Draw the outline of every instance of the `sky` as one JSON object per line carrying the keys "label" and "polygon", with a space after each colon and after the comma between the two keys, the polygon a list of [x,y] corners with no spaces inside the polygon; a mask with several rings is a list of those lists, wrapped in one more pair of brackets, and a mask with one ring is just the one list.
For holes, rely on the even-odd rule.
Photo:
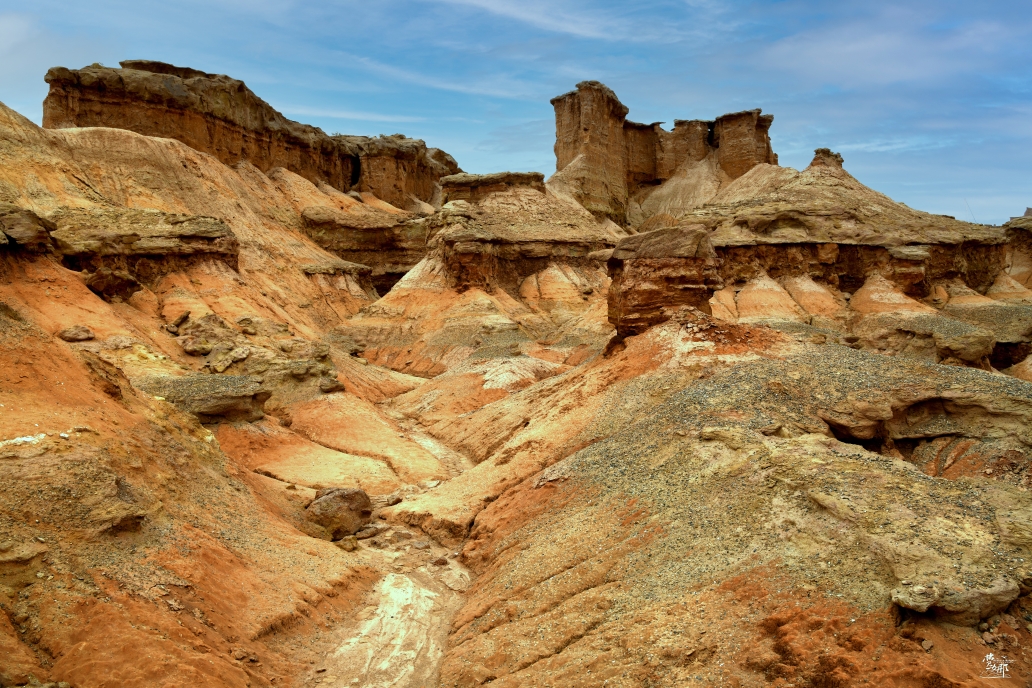
{"label": "sky", "polygon": [[916,208],[986,223],[1002,223],[1032,203],[1032,0],[961,2],[953,0],[784,0],[763,2],[702,0],[345,0],[300,2],[293,0],[96,0],[87,2],[0,0],[0,100],[39,124],[47,88],[42,77],[51,66],[81,67],[96,62],[113,67],[123,59],[152,59],[236,77],[288,117],[336,133],[375,135],[402,132],[450,152],[467,172],[554,171],[554,113],[548,101],[586,79],[602,80],[630,107],[629,119],[645,122],[714,118],[724,113],[759,107],[775,116],[770,138],[782,165],[803,169],[817,147],[829,147],[844,155],[846,169],[864,183]]}

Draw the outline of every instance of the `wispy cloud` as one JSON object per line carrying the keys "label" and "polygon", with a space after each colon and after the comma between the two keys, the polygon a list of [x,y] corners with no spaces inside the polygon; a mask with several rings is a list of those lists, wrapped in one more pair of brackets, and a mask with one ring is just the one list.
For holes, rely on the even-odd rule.
{"label": "wispy cloud", "polygon": [[305,106],[289,105],[282,107],[282,111],[286,114],[346,120],[351,120],[375,122],[419,122],[426,121],[424,117],[392,115],[368,112],[333,109],[314,108]]}
{"label": "wispy cloud", "polygon": [[59,35],[51,30],[44,19],[31,13],[29,4],[15,12],[5,13],[4,1],[0,1],[0,98],[3,102],[37,123],[43,118],[41,104],[49,88],[42,79],[48,68],[60,64],[79,66],[109,59],[112,50],[118,50],[121,41],[104,41],[79,34]]}
{"label": "wispy cloud", "polygon": [[356,57],[356,63],[371,72],[402,82],[433,89],[475,95],[517,99],[532,97],[536,89],[533,84],[508,77],[502,72],[486,78],[466,79],[461,74],[451,79],[442,79],[388,64],[366,57]]}
{"label": "wispy cloud", "polygon": [[839,144],[835,147],[838,152],[856,152],[879,153],[911,151],[924,151],[951,147],[957,144],[952,138],[939,138],[923,136],[907,137],[870,140]]}
{"label": "wispy cloud", "polygon": [[601,12],[578,12],[563,8],[562,3],[553,1],[527,0],[520,2],[511,2],[507,0],[436,0],[448,4],[473,7],[498,16],[524,23],[542,30],[585,38],[602,39],[623,39],[624,30],[610,22]]}
{"label": "wispy cloud", "polygon": [[490,132],[488,137],[476,144],[476,149],[489,152],[511,154],[515,153],[524,154],[530,151],[546,150],[554,140],[555,134],[555,121],[551,119],[545,120],[536,120],[500,127]]}
{"label": "wispy cloud", "polygon": [[0,58],[8,59],[20,46],[29,41],[38,33],[31,20],[25,17],[14,14],[0,14]]}
{"label": "wispy cloud", "polygon": [[[620,3],[617,8],[601,7],[596,3],[573,3],[562,0],[523,0],[516,2],[509,0],[426,0],[432,2],[474,8],[493,15],[518,22],[541,30],[580,38],[613,41],[648,42],[673,42],[693,33],[688,26],[677,22],[667,21],[657,22],[652,14],[644,12],[633,3]],[[711,10],[708,2],[689,3],[682,5],[697,10]],[[653,2],[648,9],[658,9]]]}

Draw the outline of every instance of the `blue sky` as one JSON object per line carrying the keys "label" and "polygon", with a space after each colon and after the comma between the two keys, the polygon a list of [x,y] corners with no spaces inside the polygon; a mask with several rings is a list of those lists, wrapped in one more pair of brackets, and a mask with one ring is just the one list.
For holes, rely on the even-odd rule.
{"label": "blue sky", "polygon": [[287,116],[335,132],[361,134],[405,132],[451,152],[466,171],[554,170],[554,119],[548,100],[585,79],[599,79],[614,89],[638,122],[712,117],[755,106],[775,115],[771,139],[783,165],[804,168],[816,147],[827,146],[844,154],[847,169],[863,182],[917,208],[985,222],[1002,222],[1032,203],[1032,3],[955,0],[719,2],[715,0],[598,1],[584,0],[389,0],[301,2],[290,0],[93,0],[87,3],[0,0],[0,100],[39,123],[46,68],[57,65],[78,67],[97,62],[115,67],[120,59],[156,59],[237,77]]}

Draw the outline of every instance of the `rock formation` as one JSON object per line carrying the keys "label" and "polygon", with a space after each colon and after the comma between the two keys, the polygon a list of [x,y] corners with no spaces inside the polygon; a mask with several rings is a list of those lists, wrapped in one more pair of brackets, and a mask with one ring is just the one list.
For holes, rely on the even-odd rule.
{"label": "rock formation", "polygon": [[717,184],[724,180],[735,180],[760,163],[777,165],[777,155],[772,152],[768,132],[774,117],[754,110],[724,115],[713,121],[675,120],[672,131],[662,130],[661,123],[641,124],[625,120],[629,111],[609,88],[595,80],[578,83],[575,90],[552,99],[556,115],[556,183],[561,182],[579,202],[592,212],[622,224],[635,219],[630,204],[636,207],[651,188],[707,161],[710,165],[709,174]]}
{"label": "rock formation", "polygon": [[550,341],[558,347],[550,356],[567,359],[578,345],[600,350],[610,333],[603,309],[608,281],[600,252],[612,247],[625,232],[611,223],[599,222],[582,207],[547,189],[540,173],[501,173],[486,175],[456,175],[442,178],[445,202],[441,211],[424,222],[430,252],[384,298],[361,312],[341,329],[363,349],[369,360],[401,372],[432,377],[455,367],[480,348],[506,360],[536,350],[535,341]]}
{"label": "rock formation", "polygon": [[44,103],[44,128],[109,127],[126,129],[150,136],[174,138],[231,166],[244,159],[264,172],[277,167],[285,168],[315,183],[324,182],[341,191],[366,191],[401,208],[434,202],[439,177],[459,171],[454,159],[437,149],[427,148],[424,142],[397,135],[386,137],[328,136],[320,129],[288,120],[237,79],[153,61],[133,60],[120,62],[120,70],[95,64],[78,70],[56,67],[45,75],[50,91]]}
{"label": "rock formation", "polygon": [[358,203],[345,210],[330,206],[309,206],[302,210],[303,231],[321,247],[350,263],[371,266],[372,283],[380,293],[385,293],[425,256],[427,236],[423,222],[406,213],[393,212]]}
{"label": "rock formation", "polygon": [[1023,289],[1019,280],[1027,280],[1028,240],[1023,229],[977,225],[915,211],[863,186],[843,169],[841,156],[819,148],[812,164],[802,172],[760,164],[722,190],[705,206],[668,221],[676,226],[644,232],[621,241],[610,260],[613,282],[610,293],[610,315],[621,336],[637,333],[672,316],[682,306],[692,306],[730,321],[789,320],[857,338],[861,347],[897,352],[904,346],[916,353],[922,340],[932,361],[955,360],[984,365],[995,350],[1000,368],[1016,363],[1030,339],[1027,306],[992,298],[995,284],[1014,284],[1004,289]]}
{"label": "rock formation", "polygon": [[[1008,658],[1014,686],[1032,679],[1032,296],[1032,217],[992,228],[913,210],[861,185],[826,148],[802,172],[777,166],[758,111],[661,128],[628,123],[615,95],[591,81],[558,100],[560,172],[462,175],[446,155],[405,140],[327,137],[281,119],[235,81],[166,65],[129,63],[121,70],[90,68],[54,78],[47,112],[94,113],[109,122],[159,122],[205,139],[188,143],[114,127],[41,128],[0,107],[0,685],[149,686],[539,686],[975,686],[988,654]],[[357,155],[359,179],[335,186],[316,149]],[[290,145],[291,160],[221,158],[226,152],[279,155]],[[233,88],[224,112],[210,105]]]}

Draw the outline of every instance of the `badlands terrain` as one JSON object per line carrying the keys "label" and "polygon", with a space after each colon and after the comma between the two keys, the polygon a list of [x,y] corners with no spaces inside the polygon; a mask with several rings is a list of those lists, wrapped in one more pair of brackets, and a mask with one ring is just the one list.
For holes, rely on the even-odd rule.
{"label": "badlands terrain", "polygon": [[449,154],[403,136],[339,136],[286,119],[236,79],[156,62],[130,61],[117,68],[51,69],[42,128],[0,104],[0,686],[398,686],[1028,686],[1032,677],[1032,216],[989,227],[914,210],[864,186],[824,147],[804,171],[779,166],[768,135],[774,117],[755,110],[662,126],[634,123],[613,91],[590,80],[554,99],[557,172],[467,175]]}

